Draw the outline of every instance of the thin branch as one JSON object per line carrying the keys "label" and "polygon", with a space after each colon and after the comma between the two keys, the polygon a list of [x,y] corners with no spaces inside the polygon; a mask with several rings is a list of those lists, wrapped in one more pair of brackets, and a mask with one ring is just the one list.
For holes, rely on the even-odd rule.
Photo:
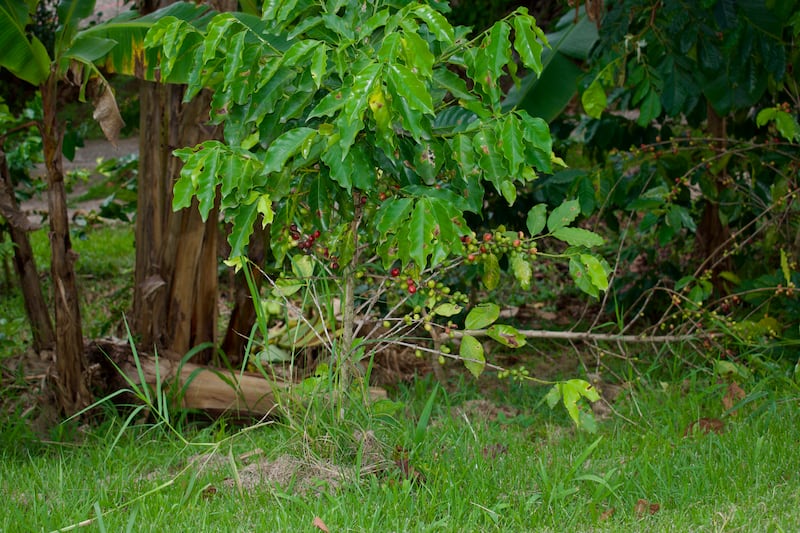
{"label": "thin branch", "polygon": [[[629,343],[673,343],[697,340],[701,336],[695,335],[629,335],[594,333],[588,332],[542,330],[517,330],[517,332],[527,338],[544,339],[553,339],[575,341],[587,341],[598,342],[603,341]],[[461,338],[467,335],[478,337],[488,336],[488,329],[462,330],[452,331],[453,338]],[[711,338],[719,335],[709,333],[703,338]]]}

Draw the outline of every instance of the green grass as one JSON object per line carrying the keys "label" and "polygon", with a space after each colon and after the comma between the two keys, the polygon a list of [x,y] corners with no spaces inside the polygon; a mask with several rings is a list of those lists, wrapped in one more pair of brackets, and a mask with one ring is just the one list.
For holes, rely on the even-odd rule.
{"label": "green grass", "polygon": [[[110,225],[98,227],[73,228],[71,235],[72,244],[79,257],[75,265],[79,291],[81,299],[84,334],[92,339],[110,334],[121,321],[122,314],[129,311],[131,304],[134,258],[133,225]],[[8,288],[0,292],[0,358],[22,353],[30,343],[30,332],[17,279],[13,275]],[[49,275],[50,251],[46,227],[29,234],[38,270],[41,274],[42,286],[46,300],[50,301],[51,284]]]}
{"label": "green grass", "polygon": [[[4,430],[0,450],[0,497],[10,505],[0,519],[0,531],[50,531],[95,518],[88,531],[265,531],[313,531],[312,521],[316,515],[333,531],[791,531],[800,521],[800,446],[800,406],[796,395],[771,392],[751,384],[753,401],[726,422],[726,432],[684,438],[684,427],[701,416],[720,417],[723,388],[698,378],[673,384],[642,384],[616,404],[622,416],[602,423],[598,435],[575,432],[559,409],[552,411],[531,401],[541,390],[510,386],[508,403],[531,405],[516,418],[490,421],[473,414],[456,415],[456,406],[472,394],[440,394],[424,438],[415,445],[416,422],[433,385],[426,379],[398,393],[406,408],[393,419],[353,407],[342,422],[335,419],[330,409],[322,408],[302,418],[296,425],[274,424],[235,433],[225,425],[186,429],[189,445],[159,429],[129,428],[112,450],[120,425],[113,420],[90,432],[79,445],[40,444],[21,450]],[[320,462],[347,472],[340,486],[303,494],[291,483],[285,486],[263,483],[240,492],[232,481],[245,470],[240,454],[259,449],[268,460],[288,453],[309,463]],[[379,475],[354,475],[363,442],[353,435],[371,428],[389,460],[407,451],[410,463],[425,479],[411,482],[394,465]],[[211,450],[220,456],[217,469],[187,467],[189,458]],[[660,506],[656,513],[636,513],[638,500]]]}

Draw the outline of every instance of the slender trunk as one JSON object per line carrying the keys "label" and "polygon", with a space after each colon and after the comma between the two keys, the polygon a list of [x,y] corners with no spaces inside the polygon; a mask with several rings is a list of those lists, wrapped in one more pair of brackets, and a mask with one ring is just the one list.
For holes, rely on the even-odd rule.
{"label": "slender trunk", "polygon": [[[725,245],[730,237],[730,228],[721,221],[718,198],[722,190],[726,187],[724,169],[719,175],[713,176],[717,192],[717,198],[705,198],[704,210],[696,234],[696,252],[699,260],[708,262],[712,271],[712,281],[716,290],[721,294],[725,292],[724,281],[718,274],[731,269],[730,257],[724,257]],[[724,117],[720,117],[709,103],[707,107],[708,127],[709,134],[715,139],[713,146],[715,150],[722,151],[726,149],[726,121]]]}
{"label": "slender trunk", "polygon": [[48,180],[48,201],[50,228],[52,291],[55,311],[56,347],[56,392],[60,407],[64,414],[70,416],[89,405],[92,398],[85,381],[86,362],[83,347],[80,310],[74,265],[78,255],[72,250],[69,232],[62,157],[61,153],[64,129],[57,116],[57,107],[59,86],[56,74],[52,73],[41,89],[43,114],[42,141]]}
{"label": "slender trunk", "polygon": [[31,327],[34,351],[40,352],[45,349],[52,350],[55,344],[55,337],[46,302],[44,298],[36,265],[27,232],[31,225],[19,209],[14,192],[4,151],[0,146],[0,197],[1,213],[8,223],[11,240],[14,245],[14,266],[21,285],[25,310]]}

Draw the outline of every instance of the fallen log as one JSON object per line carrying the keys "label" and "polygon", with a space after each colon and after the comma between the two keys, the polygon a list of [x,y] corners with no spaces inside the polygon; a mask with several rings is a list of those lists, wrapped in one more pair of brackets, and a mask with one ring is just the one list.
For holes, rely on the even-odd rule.
{"label": "fallen log", "polygon": [[[268,379],[260,374],[228,370],[190,363],[181,363],[170,358],[173,354],[162,354],[168,357],[158,357],[140,352],[135,358],[128,343],[112,340],[102,340],[91,343],[87,350],[92,372],[92,384],[107,394],[131,388],[127,380],[139,385],[143,377],[146,384],[154,390],[160,382],[162,390],[175,399],[179,408],[202,411],[213,417],[228,416],[238,419],[261,419],[272,416],[279,417],[278,406],[296,405],[303,402],[296,383],[275,379]],[[369,390],[371,400],[386,399],[386,390],[371,386]]]}

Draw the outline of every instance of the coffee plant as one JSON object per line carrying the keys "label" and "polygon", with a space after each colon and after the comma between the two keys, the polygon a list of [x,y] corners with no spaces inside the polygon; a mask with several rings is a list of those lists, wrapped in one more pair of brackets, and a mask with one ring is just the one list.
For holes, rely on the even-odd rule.
{"label": "coffee plant", "polygon": [[[175,151],[185,164],[174,189],[174,209],[190,206],[194,198],[204,218],[216,204],[231,223],[229,266],[246,266],[247,246],[256,224],[268,229],[272,258],[278,267],[291,264],[297,277],[328,276],[343,280],[343,325],[337,363],[364,356],[354,336],[355,290],[364,281],[400,290],[407,313],[400,322],[429,323],[433,317],[457,316],[466,300],[443,285],[436,276],[465,262],[481,265],[483,283],[489,288],[497,285],[503,255],[523,290],[531,287],[531,262],[548,255],[536,245],[546,235],[568,245],[549,255],[567,260],[578,287],[595,296],[607,287],[608,266],[589,250],[603,241],[597,234],[571,225],[581,212],[574,199],[548,213],[544,204],[534,206],[527,215],[527,232],[507,232],[502,227],[477,237],[464,219],[466,213],[481,214],[486,186],[513,205],[518,188],[564,164],[553,152],[548,123],[519,110],[502,111],[504,88],[516,82],[520,66],[537,73],[542,71],[541,52],[548,42],[532,17],[523,8],[495,23],[492,27],[470,40],[466,28],[451,26],[436,5],[404,1],[278,0],[264,2],[262,16],[221,12],[199,26],[168,16],[150,31],[145,45],[162,53],[160,76],[175,80],[178,67],[187,72],[187,101],[206,88],[213,92],[210,120],[224,125],[225,142],[211,141]],[[482,352],[467,347],[470,368],[478,375],[484,366]]]}

